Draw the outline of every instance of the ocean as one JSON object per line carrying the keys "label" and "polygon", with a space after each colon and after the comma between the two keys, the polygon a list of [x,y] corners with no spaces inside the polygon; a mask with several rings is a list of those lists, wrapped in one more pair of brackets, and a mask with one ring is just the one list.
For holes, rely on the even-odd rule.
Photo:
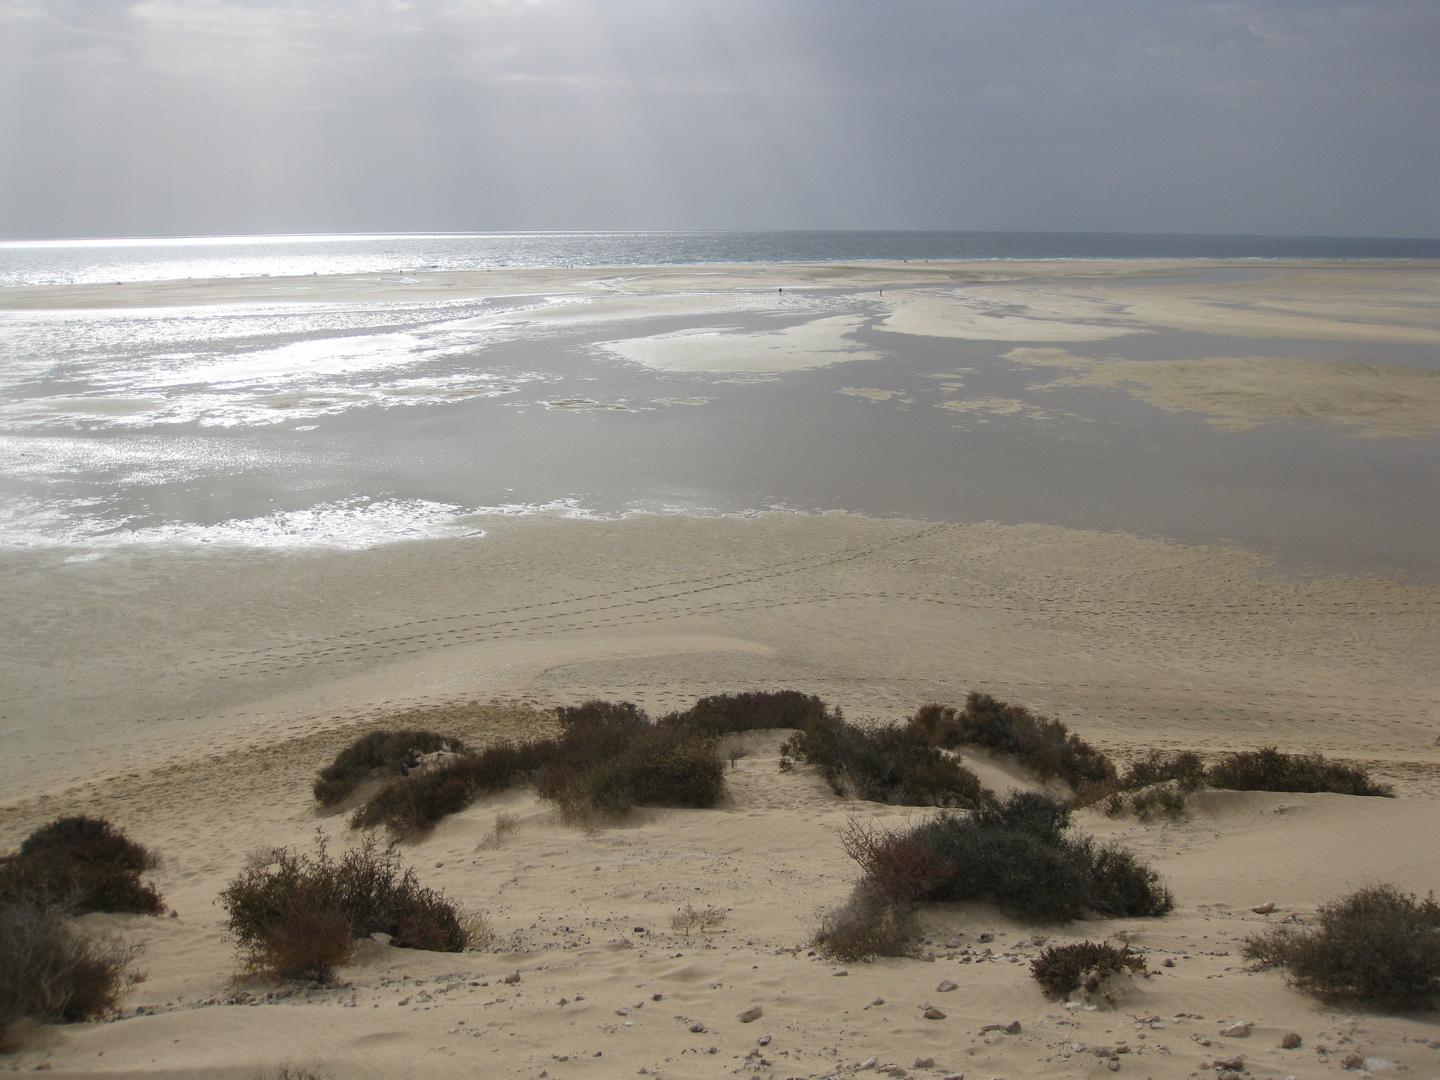
{"label": "ocean", "polygon": [[[866,288],[687,288],[622,305],[608,280],[587,294],[533,287],[444,296],[424,289],[424,272],[543,268],[968,260],[1440,258],[1440,240],[947,233],[532,233],[472,235],[233,237],[0,243],[0,281],[10,288],[370,273],[394,284],[383,296],[304,297],[296,288],[230,301],[8,309],[0,288],[0,548],[53,551],[79,560],[149,544],[312,550],[476,534],[486,514],[756,513],[776,509],[954,520],[1030,521],[1240,543],[1315,564],[1413,569],[1433,564],[1437,459],[1433,440],[1358,439],[1319,425],[1222,431],[1201,416],[1157,408],[1117,392],[1037,385],[1034,372],[1004,359],[1016,343],[885,333],[888,299]],[[827,361],[780,370],[700,370],[635,362],[632,345],[686,335],[697,350],[743,336],[785,347],[812,331],[826,333]],[[1256,341],[1177,329],[1068,346],[1074,351],[1148,359],[1257,355]],[[1434,368],[1433,348],[1270,339],[1264,353]]]}
{"label": "ocean", "polygon": [[539,267],[882,261],[1050,259],[1440,259],[1440,239],[1232,236],[1084,233],[837,231],[833,232],[557,232],[529,233],[246,236],[92,239],[0,242],[0,285],[83,284],[256,276],[289,276]]}

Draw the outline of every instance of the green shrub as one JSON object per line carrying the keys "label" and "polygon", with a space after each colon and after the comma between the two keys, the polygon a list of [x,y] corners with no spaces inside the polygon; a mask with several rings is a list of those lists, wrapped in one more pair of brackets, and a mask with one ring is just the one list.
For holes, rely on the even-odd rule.
{"label": "green shrub", "polygon": [[1210,767],[1205,780],[1212,787],[1232,790],[1313,793],[1327,792],[1347,795],[1393,797],[1393,791],[1388,785],[1372,781],[1364,767],[1327,760],[1320,753],[1288,754],[1272,746],[1252,751],[1229,754]]}
{"label": "green shrub", "polygon": [[990,796],[977,777],[952,756],[923,740],[912,728],[895,726],[866,729],[847,723],[838,710],[807,726],[781,746],[782,770],[793,760],[816,766],[836,794],[896,805],[967,807],[982,805]]}
{"label": "green shrub", "polygon": [[158,914],[165,910],[164,900],[152,884],[141,880],[141,874],[159,864],[154,855],[103,819],[78,816],[61,818],[32,832],[16,853],[0,858],[0,902],[25,896],[48,896],[76,914],[103,912]]}
{"label": "green shrub", "polygon": [[246,971],[284,977],[330,978],[334,968],[349,959],[355,939],[383,931],[399,947],[458,952],[469,944],[462,911],[440,893],[420,886],[411,869],[402,869],[398,852],[382,849],[369,837],[336,860],[321,838],[313,855],[287,848],[272,851],[268,861],[252,861],[222,892],[219,899],[227,914],[227,930],[241,951]]}
{"label": "green shrub", "polygon": [[1331,1000],[1355,999],[1403,1009],[1424,1006],[1440,993],[1440,909],[1432,893],[1422,900],[1384,883],[1365,887],[1321,907],[1312,927],[1280,926],[1246,940],[1243,955],[1266,966],[1285,966],[1291,983],[1298,989]]}
{"label": "green shrub", "polygon": [[557,747],[555,740],[543,739],[519,743],[501,742],[474,753],[468,753],[433,770],[400,778],[375,793],[351,815],[350,826],[357,829],[385,827],[394,839],[421,836],[446,816],[462,811],[476,799],[525,783],[556,761]]}
{"label": "green shrub", "polygon": [[401,764],[413,754],[433,753],[442,750],[463,754],[467,748],[459,739],[423,729],[375,730],[355,740],[341,751],[330,765],[321,770],[313,786],[314,797],[323,806],[334,806],[350,796],[362,781],[376,774],[401,775]]}
{"label": "green shrub", "polygon": [[1107,755],[1070,732],[1063,723],[1033,714],[1023,707],[999,701],[986,693],[970,692],[963,712],[936,705],[923,707],[907,724],[919,736],[940,747],[979,746],[1015,757],[1040,780],[1061,779],[1074,788],[1113,781],[1117,771]]}
{"label": "green shrub", "polygon": [[0,1051],[7,1049],[7,1036],[17,1021],[27,1018],[42,1022],[77,1022],[99,1018],[117,1005],[125,985],[124,972],[139,950],[118,940],[95,940],[82,933],[64,908],[47,895],[18,894],[0,901]]}
{"label": "green shrub", "polygon": [[[915,899],[952,902],[989,901],[1018,918],[1034,921],[1066,921],[1094,914],[1110,917],[1163,915],[1173,907],[1173,899],[1153,869],[1139,861],[1131,852],[1113,845],[1097,846],[1090,838],[1070,836],[1069,809],[1062,803],[1041,794],[1017,792],[1000,802],[966,816],[944,813],[895,836],[896,842],[913,843],[930,851],[937,865],[948,864],[954,871],[921,891]],[[876,892],[894,894],[895,888],[880,877],[872,885]]]}
{"label": "green shrub", "polygon": [[1146,960],[1126,949],[1086,941],[1080,943],[1048,947],[1031,963],[1032,976],[1047,994],[1054,997],[1063,997],[1077,990],[1097,991],[1108,977],[1127,971],[1139,975],[1146,971]]}
{"label": "green shrub", "polygon": [[660,726],[687,726],[715,736],[742,731],[780,729],[804,729],[825,719],[828,710],[820,698],[791,690],[771,692],[752,692],[716,695],[700,699],[688,710],[668,714],[657,721]]}

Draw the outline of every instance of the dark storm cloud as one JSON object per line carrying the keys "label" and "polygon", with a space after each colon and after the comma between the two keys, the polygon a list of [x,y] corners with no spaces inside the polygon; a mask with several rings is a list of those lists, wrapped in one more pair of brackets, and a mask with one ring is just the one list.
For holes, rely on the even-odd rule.
{"label": "dark storm cloud", "polygon": [[0,0],[0,233],[16,236],[178,232],[576,228],[963,228],[1439,235],[1440,6],[1430,1],[1228,3],[787,0],[589,0],[437,2],[204,0]]}

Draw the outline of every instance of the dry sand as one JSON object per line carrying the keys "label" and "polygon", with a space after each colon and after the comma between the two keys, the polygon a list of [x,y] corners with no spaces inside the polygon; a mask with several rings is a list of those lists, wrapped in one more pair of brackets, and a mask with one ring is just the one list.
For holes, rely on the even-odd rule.
{"label": "dry sand", "polygon": [[[122,1019],[43,1030],[1,1063],[66,1075],[257,1077],[265,1069],[318,1066],[336,1077],[842,1076],[872,1057],[922,1075],[972,1078],[1111,1075],[1094,1048],[1126,1045],[1119,1074],[1158,1078],[1203,1075],[1219,1059],[1243,1053],[1252,1077],[1340,1075],[1346,1053],[1382,1058],[1418,1078],[1440,1076],[1437,1014],[1382,1015],[1323,1006],[1287,988],[1281,974],[1245,972],[1238,939],[1373,879],[1422,892],[1440,884],[1440,589],[1392,580],[1284,574],[1257,554],[1159,539],[1043,527],[769,514],[751,518],[475,519],[482,536],[345,553],[120,551],[92,561],[13,551],[0,562],[0,711],[19,732],[6,743],[0,846],[61,813],[104,814],[166,859],[155,878],[179,918],[87,916],[95,932],[123,934],[146,949]],[[317,829],[349,843],[342,816],[316,813],[307,781],[348,739],[376,724],[419,722],[481,742],[544,730],[547,707],[596,696],[634,699],[653,713],[711,692],[787,686],[819,694],[862,721],[985,689],[1063,720],[1122,757],[1154,746],[1211,752],[1270,744],[1366,761],[1401,792],[1397,800],[1211,792],[1174,824],[1113,820],[1085,811],[1078,825],[1153,858],[1178,898],[1166,919],[1022,927],[981,904],[924,913],[932,960],[881,960],[844,969],[809,955],[806,942],[855,877],[834,829],[856,812],[878,825],[924,814],[839,800],[810,771],[777,769],[779,736],[755,734],[730,775],[730,796],[714,811],[651,810],[591,835],[565,826],[523,791],[483,801],[401,851],[425,883],[488,915],[497,938],[469,954],[426,954],[370,944],[329,990],[233,984],[234,956],[214,899],[252,850],[310,842]],[[1301,323],[1317,339],[1363,328],[1379,341],[1440,341],[1433,269],[1277,268],[1266,281],[1166,287],[1106,281],[1099,308],[1083,306],[1097,279],[1135,276],[1134,266],[792,268],[508,275],[494,289],[641,303],[646,290],[965,284],[1015,301],[1003,317],[1141,331],[1232,316],[1254,337]],[[1036,940],[1128,939],[1158,970],[1115,1009],[1065,1010],[1027,977]],[[294,296],[298,283],[177,284],[11,293],[6,306],[225,302],[236,297]],[[381,298],[408,290],[488,287],[501,274],[314,282],[316,296]],[[1047,357],[1071,377],[1139,385],[1159,403],[1194,409],[1172,384]],[[686,937],[669,919],[687,903],[726,908],[718,931]],[[480,845],[502,811],[519,818],[518,834],[498,848]],[[1006,762],[978,762],[989,783],[1024,783]],[[930,325],[964,330],[981,317],[929,312]],[[1358,429],[1376,426],[1343,403],[1333,411]],[[1222,1025],[1254,1021],[1248,1038],[1220,1038]],[[1383,434],[1415,434],[1424,410]]]}

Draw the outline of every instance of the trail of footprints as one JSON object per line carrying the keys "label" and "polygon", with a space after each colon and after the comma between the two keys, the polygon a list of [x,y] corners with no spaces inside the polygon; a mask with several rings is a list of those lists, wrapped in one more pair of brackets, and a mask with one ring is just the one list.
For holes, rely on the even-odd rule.
{"label": "trail of footprints", "polygon": [[[1151,616],[1166,614],[1179,620],[1207,617],[1252,617],[1274,614],[1271,605],[1198,604],[1191,600],[1093,598],[1076,595],[1035,595],[1033,590],[978,577],[948,578],[951,596],[880,590],[865,591],[815,590],[806,595],[746,596],[697,602],[699,596],[768,583],[806,573],[828,571],[958,528],[949,524],[934,524],[903,537],[828,554],[799,556],[752,568],[641,585],[483,611],[430,617],[277,647],[252,650],[183,662],[181,673],[203,678],[229,679],[281,673],[318,665],[394,659],[450,647],[509,637],[535,637],[624,625],[640,625],[727,612],[855,600],[911,600],[949,607],[985,607],[996,611],[1037,615],[1051,620],[1069,614],[1091,618],[1142,612]],[[1389,618],[1405,614],[1434,617],[1427,605],[1402,602],[1380,604],[1306,598],[1305,613],[1313,617],[1333,616]],[[897,560],[897,565],[917,562],[914,556]]]}

